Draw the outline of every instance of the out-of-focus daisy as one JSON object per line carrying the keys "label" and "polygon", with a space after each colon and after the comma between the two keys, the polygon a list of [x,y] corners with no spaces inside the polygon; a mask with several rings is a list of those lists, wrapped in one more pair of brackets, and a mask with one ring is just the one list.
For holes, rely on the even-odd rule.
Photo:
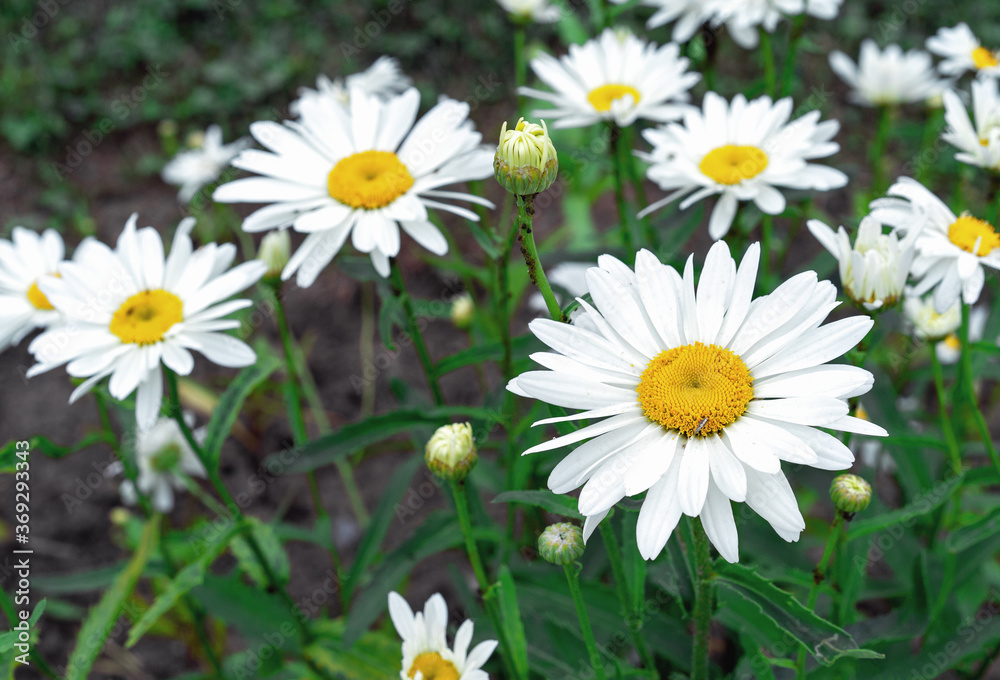
{"label": "out-of-focus daisy", "polygon": [[713,194],[720,197],[710,217],[709,232],[713,239],[720,239],[729,231],[740,200],[752,200],[766,214],[775,215],[785,211],[785,197],[776,187],[795,189],[831,190],[845,186],[849,178],[841,171],[806,161],[833,155],[840,146],[831,140],[839,130],[838,121],[819,122],[820,111],[813,111],[789,123],[793,105],[790,97],[774,102],[767,96],[748,102],[742,94],[736,96],[730,105],[715,92],[706,92],[702,110],[686,111],[683,122],[643,131],[643,135],[653,146],[652,152],[636,154],[649,162],[648,177],[671,194],[641,211],[643,216],[675,200],[688,196],[679,206],[683,209]]}
{"label": "out-of-focus daisy", "polygon": [[770,33],[774,32],[780,20],[787,16],[794,16],[806,13],[824,19],[835,19],[842,0],[722,0],[716,3],[715,21],[726,24],[726,29],[735,42],[745,49],[753,49],[758,46],[760,29]]}
{"label": "out-of-focus daisy", "polygon": [[957,216],[939,199],[921,184],[910,178],[902,177],[888,191],[888,197],[872,201],[872,217],[903,232],[921,228],[916,244],[917,254],[911,272],[919,281],[912,291],[917,296],[934,289],[934,303],[937,311],[941,314],[961,298],[967,304],[974,304],[978,299],[984,283],[984,265],[996,269],[1000,268],[1000,237],[992,224],[968,214]]}
{"label": "out-of-focus daisy", "polygon": [[[954,364],[958,362],[961,356],[961,338],[953,331],[935,344],[934,350],[941,364]],[[970,310],[969,321],[969,343],[979,342],[983,337],[988,317],[988,308],[978,307]]]}
{"label": "out-of-focus daisy", "polygon": [[937,341],[955,333],[961,325],[961,312],[960,305],[957,301],[942,313],[937,312],[932,299],[914,295],[907,295],[904,300],[903,308],[904,316],[912,327],[914,335],[921,340]]}
{"label": "out-of-focus daisy", "polygon": [[570,45],[568,54],[559,59],[547,54],[540,55],[531,61],[531,67],[539,78],[554,91],[548,92],[526,87],[518,89],[521,94],[552,103],[556,108],[534,110],[531,115],[555,121],[552,128],[582,127],[604,120],[612,121],[621,126],[627,126],[640,119],[662,122],[677,119],[689,107],[683,104],[689,99],[688,91],[700,78],[699,74],[687,71],[689,60],[680,56],[680,48],[675,42],[660,46],[641,39],[628,32],[608,28],[600,36],[582,45]]}
{"label": "out-of-focus daisy", "polygon": [[884,106],[927,101],[939,96],[948,86],[948,82],[938,78],[929,54],[920,50],[914,50],[904,53],[898,45],[889,45],[882,52],[871,39],[862,42],[858,64],[854,63],[847,55],[840,51],[834,51],[829,58],[832,69],[852,88],[851,98],[855,103],[866,106]]}
{"label": "out-of-focus daisy", "polygon": [[315,90],[305,87],[299,88],[299,99],[292,102],[289,107],[292,114],[300,117],[304,107],[316,108],[320,99],[348,108],[351,90],[355,89],[384,100],[398,95],[410,87],[412,80],[401,72],[398,62],[393,57],[381,56],[365,71],[333,80],[322,74],[317,76],[317,86]]}
{"label": "out-of-focus daisy", "polygon": [[[717,8],[723,0],[642,0],[642,4],[656,9],[653,14],[647,21],[646,28],[650,30],[657,28],[671,22],[675,22],[672,33],[672,40],[679,43],[688,42],[700,28],[714,16]],[[612,0],[617,4],[623,4],[629,0]]]}
{"label": "out-of-focus daisy", "polygon": [[51,229],[40,234],[22,227],[14,227],[10,241],[0,238],[0,352],[18,343],[34,329],[49,326],[59,320],[59,316],[38,284],[43,278],[57,275],[58,265],[63,259],[65,252],[63,240],[57,232]]}
{"label": "out-of-focus daisy", "polygon": [[423,612],[413,612],[404,598],[397,593],[390,591],[388,599],[390,617],[402,641],[402,668],[400,672],[400,680],[488,680],[488,674],[481,669],[497,646],[497,640],[488,640],[480,643],[469,652],[469,646],[473,637],[474,623],[467,619],[459,628],[455,635],[454,648],[449,647],[446,637],[448,615],[446,603],[440,594],[436,594],[427,600]]}
{"label": "out-of-focus daisy", "polygon": [[[138,491],[149,498],[155,510],[162,513],[170,512],[174,505],[174,492],[186,489],[185,477],[206,477],[205,468],[190,446],[176,421],[170,418],[159,418],[151,429],[138,431],[135,449],[137,469],[136,485],[129,480],[122,483],[120,491],[125,504],[134,505],[137,501],[136,486]],[[204,427],[193,432],[197,442],[202,443],[208,434]],[[193,425],[194,415],[185,414],[185,419],[189,427]]]}
{"label": "out-of-focus daisy", "polygon": [[918,230],[913,230],[901,244],[895,233],[884,234],[881,223],[869,216],[862,219],[853,247],[844,226],[840,226],[836,235],[830,227],[818,220],[810,220],[807,224],[810,231],[838,261],[841,281],[845,294],[857,304],[870,311],[893,306],[901,298],[915,254],[915,246]]}
{"label": "out-of-focus daisy", "polygon": [[198,147],[179,152],[163,169],[161,176],[166,183],[181,187],[177,199],[185,203],[189,202],[202,187],[216,180],[233,159],[251,143],[249,139],[240,139],[227,145],[222,144],[222,129],[217,125],[212,125],[205,132]]}
{"label": "out-of-focus daisy", "polygon": [[523,23],[555,23],[561,18],[562,10],[558,6],[550,4],[548,0],[497,0],[497,4],[510,14],[513,20]]}
{"label": "out-of-focus daisy", "polygon": [[927,40],[927,50],[944,58],[937,67],[943,75],[958,77],[969,71],[975,72],[981,77],[1000,77],[1000,51],[992,51],[983,46],[968,25],[963,22],[952,28],[941,28],[938,33]]}
{"label": "out-of-focus daisy", "polygon": [[957,94],[949,90],[944,93],[945,118],[949,127],[941,137],[960,151],[954,156],[958,161],[1000,172],[1000,87],[997,79],[976,80],[972,84],[972,98],[974,126],[965,105]]}
{"label": "out-of-focus daisy", "polygon": [[399,254],[401,229],[434,254],[443,255],[449,246],[442,232],[428,219],[427,208],[445,210],[478,222],[476,213],[438,199],[463,200],[493,207],[490,202],[470,194],[440,190],[443,186],[492,176],[494,149],[484,146],[468,118],[469,104],[445,98],[415,123],[420,97],[413,87],[401,95],[384,101],[358,90],[352,90],[348,110],[325,99],[303,103],[301,122],[256,122],[250,126],[251,134],[271,152],[249,149],[232,161],[234,166],[264,176],[233,180],[215,190],[214,199],[221,202],[271,203],[245,218],[242,229],[251,233],[290,226],[308,236],[285,267],[282,278],[286,280],[296,273],[299,286],[308,287],[339,251],[349,235],[356,250],[369,254],[376,271],[385,278],[390,272],[389,258]]}
{"label": "out-of-focus daisy", "polygon": [[[862,466],[869,467],[883,472],[890,473],[894,472],[897,468],[895,461],[884,448],[879,440],[873,439],[851,439],[850,448],[860,462]],[[859,403],[854,413],[855,417],[865,421],[871,420],[865,408]]]}
{"label": "out-of-focus daisy", "polygon": [[87,256],[80,261],[59,264],[60,278],[46,277],[38,283],[41,290],[66,321],[36,336],[29,348],[38,363],[28,371],[28,377],[65,365],[72,377],[88,378],[71,394],[70,404],[91,390],[101,379],[110,376],[109,391],[115,399],[124,399],[136,391],[136,419],[140,430],[154,426],[162,403],[162,365],[183,376],[193,369],[192,348],[219,365],[238,368],[255,362],[256,355],[243,341],[221,332],[239,327],[239,321],[221,318],[252,304],[251,300],[226,300],[259,280],[268,267],[261,261],[251,261],[229,269],[237,253],[233,244],[208,244],[194,252],[189,234],[195,220],[184,220],[178,228],[169,256],[165,258],[161,236],[151,227],[136,230],[137,215],[131,215],[114,251],[97,241],[89,241]]}
{"label": "out-of-focus daisy", "polygon": [[587,517],[586,536],[622,497],[647,493],[638,518],[637,536],[640,553],[649,560],[661,551],[681,515],[699,516],[711,541],[727,561],[738,561],[738,536],[730,501],[745,502],[788,541],[796,541],[805,526],[793,493],[781,469],[781,460],[832,470],[849,468],[854,457],[836,437],[816,428],[885,435],[884,429],[848,415],[847,399],[868,392],[874,382],[871,373],[849,365],[824,365],[854,347],[874,325],[870,317],[856,316],[820,326],[837,304],[835,287],[809,271],[791,278],[768,295],[752,300],[761,247],[753,243],[738,268],[724,241],[710,249],[696,290],[693,257],[688,259],[682,275],[645,250],[637,253],[635,270],[605,254],[587,276],[594,305],[579,299],[598,332],[542,319],[531,321],[530,330],[554,351],[531,355],[546,370],[525,373],[510,381],[508,390],[582,413],[539,421],[536,425],[583,419],[593,424],[529,449],[526,454],[559,448],[590,439],[558,463],[547,481],[554,493],[566,493],[582,485],[578,510]]}

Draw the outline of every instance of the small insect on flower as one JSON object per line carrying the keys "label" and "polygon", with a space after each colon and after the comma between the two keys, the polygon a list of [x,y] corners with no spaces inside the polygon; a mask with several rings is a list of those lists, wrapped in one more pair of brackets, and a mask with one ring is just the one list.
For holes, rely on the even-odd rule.
{"label": "small insect on flower", "polygon": [[707,423],[709,419],[708,417],[705,417],[698,425],[694,431],[692,435],[696,435],[700,433],[700,432]]}

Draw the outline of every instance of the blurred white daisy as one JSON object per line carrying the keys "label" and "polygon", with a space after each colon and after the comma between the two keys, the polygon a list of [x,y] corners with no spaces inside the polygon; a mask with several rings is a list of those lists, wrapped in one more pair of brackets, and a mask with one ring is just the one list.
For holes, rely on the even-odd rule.
{"label": "blurred white daisy", "polygon": [[[151,429],[138,431],[135,448],[137,477],[135,486],[130,480],[123,481],[120,490],[123,501],[130,506],[137,502],[136,485],[140,493],[149,498],[154,509],[161,513],[169,513],[174,507],[174,492],[186,489],[185,477],[206,477],[205,468],[190,446],[176,421],[171,418],[159,418]],[[207,435],[205,427],[192,432],[197,442],[203,443]],[[185,413],[185,420],[190,428],[194,423],[194,415]]]}
{"label": "blurred white daisy", "polygon": [[810,231],[838,261],[841,281],[845,294],[857,304],[870,311],[893,306],[901,298],[915,254],[915,242],[920,230],[913,230],[901,243],[896,233],[884,234],[881,223],[868,215],[862,219],[853,247],[844,226],[840,226],[836,235],[830,227],[818,220],[809,220],[807,224]]}
{"label": "blurred white daisy", "polygon": [[[957,333],[953,331],[936,343],[934,350],[941,364],[955,364],[961,359],[961,340]],[[982,340],[989,314],[988,308],[978,307],[971,310],[969,316],[969,343],[975,343]]]}
{"label": "blurred white daisy", "polygon": [[59,267],[60,278],[45,277],[38,286],[65,321],[35,337],[29,348],[38,363],[28,371],[28,377],[65,365],[69,376],[87,378],[71,395],[70,404],[91,390],[101,379],[110,376],[109,391],[115,399],[124,399],[136,391],[136,419],[140,430],[154,426],[162,403],[162,364],[178,374],[189,375],[194,365],[191,348],[222,367],[241,367],[253,364],[257,356],[244,342],[222,332],[239,327],[239,321],[221,318],[252,304],[251,300],[226,300],[259,280],[268,267],[261,261],[251,261],[229,269],[237,253],[233,244],[209,244],[194,251],[189,234],[195,220],[185,219],[178,227],[169,256],[165,258],[161,236],[151,227],[136,230],[137,215],[131,215],[114,250],[94,240],[86,244],[88,252],[80,262],[63,262]]}
{"label": "blurred white daisy", "polygon": [[564,494],[582,485],[578,510],[587,517],[585,535],[624,497],[647,492],[638,519],[637,536],[640,553],[649,560],[661,551],[682,514],[700,517],[710,540],[728,562],[738,561],[738,535],[730,501],[745,502],[788,541],[796,541],[805,525],[793,493],[781,469],[781,460],[833,470],[850,468],[854,456],[840,440],[818,428],[885,436],[884,429],[848,415],[848,398],[869,392],[874,380],[870,372],[849,365],[824,365],[854,347],[870,330],[874,321],[862,315],[820,326],[837,304],[835,287],[809,270],[788,280],[768,295],[752,300],[761,247],[752,243],[738,268],[724,241],[711,247],[695,289],[693,256],[688,259],[682,275],[645,250],[637,253],[635,272],[612,256],[604,255],[586,277],[594,304],[579,299],[598,332],[543,319],[532,320],[528,328],[553,351],[531,355],[546,370],[523,373],[508,384],[510,391],[581,413],[539,421],[536,425],[584,419],[593,424],[528,449],[525,454],[559,448],[590,439],[560,461],[547,480],[550,490]]}
{"label": "blurred white daisy", "polygon": [[779,22],[786,17],[796,16],[805,13],[824,19],[832,19],[836,17],[842,0],[722,0],[716,3],[715,22],[725,23],[727,31],[736,43],[746,49],[755,49],[759,43],[759,30],[774,33]]}
{"label": "blurred white daisy", "polygon": [[557,6],[552,4],[547,0],[496,0],[498,5],[508,12],[515,21],[526,23],[555,23],[561,18],[562,10]]}
{"label": "blurred white daisy", "polygon": [[199,147],[179,152],[163,169],[161,175],[164,182],[181,187],[177,197],[181,202],[188,203],[202,187],[216,180],[234,157],[250,145],[250,140],[244,138],[227,145],[222,144],[222,129],[217,125],[212,125],[206,131]]}
{"label": "blurred white daisy", "polygon": [[440,190],[444,186],[492,176],[494,149],[481,145],[481,137],[468,119],[469,104],[444,98],[414,125],[421,97],[414,87],[400,95],[384,101],[358,90],[352,90],[348,110],[326,99],[303,101],[300,122],[255,122],[250,128],[252,135],[271,152],[249,149],[232,161],[234,166],[263,176],[232,181],[216,189],[213,198],[220,202],[271,203],[245,218],[242,229],[251,233],[290,226],[308,236],[285,267],[281,278],[287,280],[297,272],[297,284],[307,288],[339,251],[349,236],[356,250],[369,254],[376,271],[385,278],[390,272],[389,258],[400,253],[400,227],[422,246],[440,256],[449,250],[445,237],[428,218],[427,207],[444,210],[478,222],[476,213],[437,199],[466,200],[493,208],[491,202],[470,194]]}
{"label": "blurred white daisy", "polygon": [[952,28],[942,28],[933,36],[928,39],[926,44],[929,51],[944,59],[937,67],[943,75],[958,77],[969,71],[974,72],[981,77],[1000,77],[1000,51],[992,51],[984,47],[967,24],[963,22]]}
{"label": "blurred white daisy", "polygon": [[[593,265],[592,263],[576,262],[563,262],[554,266],[545,273],[552,288],[561,307],[571,300],[587,293],[586,273]],[[535,292],[528,300],[529,309],[543,314],[548,315],[547,306],[541,293]]]}
{"label": "blurred white daisy", "polygon": [[57,276],[58,265],[64,258],[65,250],[62,238],[55,230],[50,229],[40,234],[22,227],[14,227],[10,241],[0,238],[0,352],[20,342],[34,329],[50,326],[59,320],[59,315],[40,288],[39,283],[44,277]]}
{"label": "blurred white daisy", "polygon": [[680,47],[674,43],[658,46],[629,33],[608,28],[600,36],[582,45],[570,45],[568,54],[558,59],[544,53],[531,61],[531,66],[537,76],[554,91],[549,92],[527,87],[520,88],[518,93],[554,104],[556,108],[534,110],[531,115],[555,121],[552,128],[567,128],[587,126],[603,120],[613,121],[620,126],[629,126],[639,119],[661,122],[677,119],[687,109],[688,91],[701,78],[699,74],[688,71],[689,59],[680,56]]}
{"label": "blurred white daisy", "polygon": [[[718,6],[726,0],[642,0],[641,4],[656,9],[647,21],[646,28],[650,30],[657,28],[671,22],[675,22],[672,32],[672,41],[680,43],[686,42],[692,38],[704,24],[712,19]],[[623,4],[630,0],[612,0],[617,4]]]}
{"label": "blurred white daisy", "polygon": [[317,76],[317,86],[315,90],[305,87],[299,88],[299,98],[291,103],[289,109],[294,116],[301,116],[303,107],[309,102],[313,107],[320,98],[347,107],[349,103],[349,94],[351,89],[356,89],[383,100],[396,96],[410,87],[412,80],[402,73],[398,63],[393,57],[381,56],[365,71],[333,80],[322,74]]}
{"label": "blurred white daisy", "polygon": [[914,334],[919,340],[938,341],[955,333],[961,325],[961,310],[960,305],[957,301],[942,313],[937,313],[932,298],[909,294],[904,299],[903,310],[905,318],[912,328]]}
{"label": "blurred white daisy", "polygon": [[448,615],[446,603],[440,594],[436,594],[427,600],[423,612],[414,613],[404,598],[395,592],[390,592],[388,598],[390,618],[402,640],[402,668],[400,672],[400,680],[488,680],[488,674],[481,669],[497,646],[497,640],[488,640],[480,643],[469,652],[469,646],[473,636],[474,623],[468,619],[459,627],[454,640],[454,648],[449,647],[446,637]]}
{"label": "blurred white daisy", "polygon": [[938,198],[917,181],[903,176],[888,191],[888,196],[871,202],[872,217],[903,232],[920,228],[916,244],[917,254],[912,269],[913,276],[920,280],[913,288],[914,295],[923,295],[933,288],[935,309],[941,314],[960,299],[971,305],[977,301],[984,284],[984,265],[996,269],[1000,268],[1000,237],[992,224],[968,214],[957,216]]}
{"label": "blurred white daisy", "polygon": [[739,202],[751,200],[766,214],[775,215],[783,212],[786,205],[785,197],[776,187],[827,191],[845,186],[849,178],[841,171],[806,161],[830,156],[840,149],[832,139],[840,129],[838,121],[819,122],[820,112],[815,110],[789,123],[793,102],[788,98],[774,102],[767,96],[748,102],[742,94],[737,95],[730,105],[715,92],[706,92],[702,111],[692,110],[685,113],[683,123],[672,123],[662,128],[643,130],[643,136],[654,146],[651,153],[636,153],[652,165],[647,172],[649,178],[671,194],[639,212],[643,216],[675,200],[687,196],[679,206],[683,209],[709,196],[720,195],[709,222],[709,235],[717,241],[729,231]]}
{"label": "blurred white daisy", "polygon": [[[895,461],[878,439],[852,439],[850,443],[851,450],[856,456],[862,466],[869,467],[887,473],[893,473],[897,468]],[[871,420],[866,410],[860,402],[854,412],[855,417],[867,421]]]}
{"label": "blurred white daisy", "polygon": [[920,50],[914,50],[904,53],[898,45],[890,45],[882,52],[871,39],[866,39],[861,45],[859,61],[856,65],[847,55],[840,51],[830,53],[829,61],[834,72],[852,88],[851,98],[855,103],[866,106],[883,106],[927,101],[940,96],[949,85],[948,81],[938,79],[930,54]]}
{"label": "blurred white daisy", "polygon": [[960,151],[955,156],[956,160],[972,165],[1000,172],[1000,87],[997,79],[975,80],[972,84],[972,97],[973,119],[971,119],[965,105],[956,93],[949,90],[944,93],[945,118],[948,124],[948,128],[941,137]]}

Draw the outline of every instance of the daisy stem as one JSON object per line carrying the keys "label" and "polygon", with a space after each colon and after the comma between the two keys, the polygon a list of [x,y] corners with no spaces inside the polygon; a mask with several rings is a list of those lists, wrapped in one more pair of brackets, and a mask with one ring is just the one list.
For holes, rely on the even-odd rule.
{"label": "daisy stem", "polygon": [[695,562],[694,584],[695,588],[695,602],[693,614],[695,626],[691,680],[709,680],[709,656],[710,626],[712,610],[712,565],[709,541],[699,517],[694,517],[691,521],[693,536],[692,546]]}
{"label": "daisy stem", "polygon": [[771,272],[772,247],[773,235],[773,216],[764,213],[761,222],[761,256],[760,260],[761,276],[765,281]]}
{"label": "daisy stem", "polygon": [[[638,166],[638,160],[633,153],[628,153],[626,164],[637,202],[642,206],[648,205],[644,185],[644,176]],[[641,219],[642,234],[645,246],[655,251],[658,247],[657,231],[653,228],[651,217],[647,215]],[[626,147],[629,151],[634,148],[634,127],[629,127]]]}
{"label": "daisy stem", "polygon": [[796,58],[803,34],[805,18],[805,13],[796,16],[791,31],[788,50],[785,59],[782,76],[782,84],[780,93],[780,97],[785,97],[791,95],[791,88]]}
{"label": "daisy stem", "polygon": [[765,75],[765,94],[772,97],[775,95],[777,77],[771,35],[761,27],[760,34],[761,59]]}
{"label": "daisy stem", "polygon": [[989,192],[992,197],[989,203],[989,207],[987,213],[990,224],[997,226],[998,220],[1000,220],[1000,172],[995,171],[990,174],[990,179]]}
{"label": "daisy stem", "polygon": [[930,351],[934,382],[937,398],[942,430],[945,436],[949,452],[949,457],[953,473],[957,475],[961,473],[962,466],[959,448],[948,411],[948,402],[943,380],[943,369],[933,346],[931,346]]}
{"label": "daisy stem", "polygon": [[712,28],[710,20],[701,27],[701,35],[705,44],[706,56],[703,70],[705,86],[708,91],[716,91],[716,70],[718,50],[718,37],[716,31]]}
{"label": "daisy stem", "polygon": [[[840,538],[845,518],[840,511],[836,511],[836,515],[831,525],[830,529],[821,559],[814,571],[813,583],[808,594],[807,607],[810,611],[814,611],[819,595],[820,589],[825,580],[829,566],[835,552],[835,548]],[[796,662],[796,679],[799,680],[805,677],[805,664],[807,653],[807,648],[803,645],[799,650]]]}
{"label": "daisy stem", "polygon": [[523,98],[519,91],[521,87],[526,86],[526,71],[525,48],[526,37],[525,32],[525,26],[520,23],[516,23],[514,28],[513,37],[515,77],[515,96],[516,110],[520,113]]}
{"label": "daisy stem", "polygon": [[439,406],[444,405],[444,398],[435,371],[434,365],[423,337],[411,299],[405,288],[403,277],[397,262],[393,259],[391,265],[391,279],[393,288],[403,307],[407,325],[408,333],[417,353],[427,379],[435,404]]}
{"label": "daisy stem", "polygon": [[624,190],[625,163],[622,158],[622,149],[626,148],[621,144],[622,130],[614,123],[610,123],[610,152],[613,164],[617,208],[619,217],[621,242],[626,254],[632,254],[634,249],[633,239]]}
{"label": "daisy stem", "polygon": [[565,320],[560,307],[545,274],[538,255],[533,233],[533,223],[534,209],[533,204],[534,194],[522,196],[517,196],[519,233],[518,238],[521,243],[521,251],[525,261],[531,282],[538,288],[542,295],[552,319],[559,321]]}
{"label": "daisy stem", "polygon": [[914,175],[917,180],[926,185],[932,184],[932,172],[935,168],[935,163],[930,159],[936,159],[938,155],[934,148],[939,138],[944,121],[944,109],[934,109],[925,121],[920,153],[914,165]]}
{"label": "daisy stem", "polygon": [[871,160],[873,181],[872,186],[873,197],[881,196],[886,191],[885,178],[885,157],[891,125],[891,107],[883,105],[878,108],[878,120],[876,138],[872,150]]}
{"label": "daisy stem", "polygon": [[588,652],[589,658],[597,680],[606,680],[604,665],[596,645],[592,629],[580,587],[578,576],[578,567],[576,563],[563,565],[572,598],[575,605],[584,641]]}
{"label": "daisy stem", "polygon": [[985,445],[988,455],[994,466],[1000,473],[1000,459],[993,443],[991,432],[979,406],[977,393],[971,365],[971,349],[969,339],[969,327],[970,305],[962,304],[961,347],[961,366],[964,377],[965,386],[968,391],[968,399],[977,427]]}

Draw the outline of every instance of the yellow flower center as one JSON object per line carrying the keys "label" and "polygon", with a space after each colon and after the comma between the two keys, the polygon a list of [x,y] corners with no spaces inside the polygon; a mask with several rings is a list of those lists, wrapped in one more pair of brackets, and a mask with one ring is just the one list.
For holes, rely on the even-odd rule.
{"label": "yellow flower center", "polygon": [[364,151],[341,159],[328,175],[328,190],[331,197],[340,202],[353,208],[368,209],[378,209],[389,205],[412,187],[415,181],[406,167],[394,153],[382,151]]}
{"label": "yellow flower center", "polygon": [[[36,280],[27,291],[27,297],[30,303],[38,310],[54,310],[53,306],[45,295],[40,289]],[[55,277],[59,277],[59,274],[54,274]]]}
{"label": "yellow flower center", "polygon": [[762,150],[753,146],[745,146],[728,145],[714,149],[706,154],[699,166],[702,173],[721,184],[734,185],[757,176],[768,167],[768,155]]}
{"label": "yellow flower center", "polygon": [[606,112],[610,110],[613,102],[627,95],[631,95],[633,99],[633,105],[638,103],[641,98],[639,91],[629,85],[617,84],[607,84],[594,89],[588,95],[588,100],[595,109],[600,112]]}
{"label": "yellow flower center", "polygon": [[738,356],[729,350],[716,345],[707,345],[697,342],[661,352],[651,360],[641,375],[637,389],[639,402],[646,417],[670,430],[677,430],[687,436],[707,436],[718,432],[742,416],[753,397],[753,379],[748,368]]}
{"label": "yellow flower center", "polygon": [[855,417],[862,420],[869,421],[870,419],[867,410],[859,403],[854,414]]}
{"label": "yellow flower center", "polygon": [[990,223],[964,214],[948,228],[948,238],[953,244],[970,253],[980,257],[988,255],[994,249],[1000,246],[1000,237]]}
{"label": "yellow flower center", "polygon": [[426,652],[417,656],[408,672],[408,677],[415,678],[418,671],[422,674],[423,680],[459,680],[460,675],[453,663],[442,658],[440,654],[436,652]]}
{"label": "yellow flower center", "polygon": [[961,342],[959,338],[956,334],[952,333],[947,336],[942,342],[949,348],[955,351],[961,351]]}
{"label": "yellow flower center", "polygon": [[991,68],[1000,65],[997,55],[984,47],[980,46],[973,50],[972,58],[976,68],[980,69]]}
{"label": "yellow flower center", "polygon": [[115,313],[110,324],[110,331],[124,342],[145,345],[159,342],[170,328],[183,320],[183,303],[177,296],[162,289],[141,292],[128,298]]}

